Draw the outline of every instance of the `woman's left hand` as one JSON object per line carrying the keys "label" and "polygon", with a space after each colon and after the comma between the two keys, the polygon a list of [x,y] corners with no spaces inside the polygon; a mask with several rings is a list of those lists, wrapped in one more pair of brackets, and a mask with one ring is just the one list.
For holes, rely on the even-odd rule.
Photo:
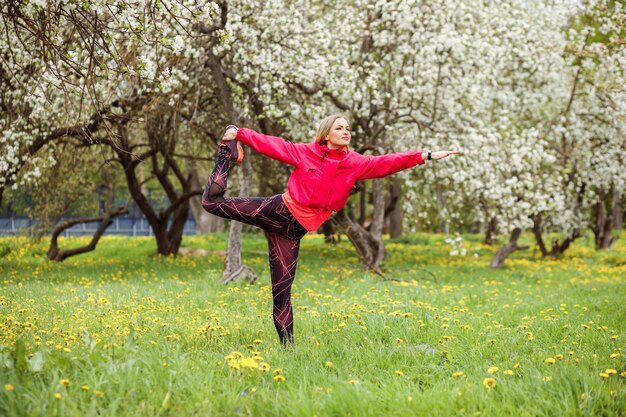
{"label": "woman's left hand", "polygon": [[225,133],[223,134],[222,141],[227,141],[234,140],[236,137],[238,131],[237,127],[233,125],[229,125],[226,129]]}
{"label": "woman's left hand", "polygon": [[431,159],[434,160],[442,159],[455,154],[460,154],[460,151],[438,151],[436,152],[432,152],[431,155]]}

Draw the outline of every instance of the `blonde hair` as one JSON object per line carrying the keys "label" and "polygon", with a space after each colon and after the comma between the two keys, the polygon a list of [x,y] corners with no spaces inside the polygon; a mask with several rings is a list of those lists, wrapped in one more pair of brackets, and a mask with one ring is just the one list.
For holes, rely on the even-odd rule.
{"label": "blonde hair", "polygon": [[337,119],[341,118],[345,119],[350,126],[350,122],[348,118],[342,114],[334,114],[323,119],[320,123],[318,128],[316,137],[315,142],[320,143],[320,144],[325,142],[332,126]]}

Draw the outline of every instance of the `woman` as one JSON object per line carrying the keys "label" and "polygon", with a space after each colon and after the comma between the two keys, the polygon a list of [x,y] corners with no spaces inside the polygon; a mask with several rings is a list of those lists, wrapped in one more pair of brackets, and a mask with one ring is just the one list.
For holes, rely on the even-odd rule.
{"label": "woman", "polygon": [[[202,203],[205,210],[215,215],[259,227],[267,231],[274,308],[273,313],[274,323],[282,344],[293,344],[293,314],[290,300],[291,288],[295,276],[300,240],[307,232],[316,230],[335,211],[342,210],[357,180],[380,178],[424,163],[423,153],[414,151],[376,156],[365,156],[349,150],[351,131],[347,118],[338,114],[325,118],[320,124],[315,142],[309,143],[293,143],[277,137],[260,134],[252,130],[228,126],[219,148],[215,166],[203,195]],[[284,194],[270,197],[223,198],[227,185],[227,174],[230,161],[238,163],[243,159],[242,143],[267,156],[294,166],[288,185],[288,190]],[[453,151],[427,152],[427,160],[440,159],[459,152]]]}

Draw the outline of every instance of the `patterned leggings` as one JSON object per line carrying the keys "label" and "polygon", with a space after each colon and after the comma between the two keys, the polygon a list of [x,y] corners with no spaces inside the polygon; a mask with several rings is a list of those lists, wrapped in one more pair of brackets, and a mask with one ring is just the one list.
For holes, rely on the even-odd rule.
{"label": "patterned leggings", "polygon": [[285,205],[281,195],[270,197],[243,197],[237,198],[223,197],[227,187],[227,178],[229,163],[229,150],[220,148],[213,171],[210,176],[202,198],[202,204],[205,210],[217,216],[238,221],[255,226],[267,231],[270,269],[272,285],[273,303],[273,318],[281,343],[286,344],[293,343],[293,315],[291,301],[291,287],[295,277],[300,241],[307,231],[294,217]]}

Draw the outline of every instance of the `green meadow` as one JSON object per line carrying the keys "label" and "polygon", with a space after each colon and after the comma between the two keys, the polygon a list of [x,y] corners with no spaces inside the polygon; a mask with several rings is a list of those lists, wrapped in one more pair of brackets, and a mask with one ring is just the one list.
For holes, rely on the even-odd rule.
{"label": "green meadow", "polygon": [[[95,252],[55,264],[45,259],[46,242],[37,245],[24,238],[0,238],[0,416],[310,416],[626,416],[626,244],[622,238],[612,251],[595,252],[591,238],[580,238],[561,260],[544,260],[532,249],[514,253],[501,270],[491,270],[487,265],[496,248],[480,245],[481,236],[463,236],[464,256],[449,256],[454,248],[440,235],[418,234],[387,243],[386,279],[361,270],[352,246],[345,240],[336,245],[325,244],[321,236],[308,236],[302,241],[297,279],[293,287],[296,345],[289,349],[281,348],[271,318],[272,304],[264,236],[245,235],[243,258],[259,274],[257,283],[220,285],[227,235],[186,237],[183,246],[208,250],[207,256],[156,258],[153,239],[104,237]],[[83,239],[64,239],[60,246],[79,245]]]}

